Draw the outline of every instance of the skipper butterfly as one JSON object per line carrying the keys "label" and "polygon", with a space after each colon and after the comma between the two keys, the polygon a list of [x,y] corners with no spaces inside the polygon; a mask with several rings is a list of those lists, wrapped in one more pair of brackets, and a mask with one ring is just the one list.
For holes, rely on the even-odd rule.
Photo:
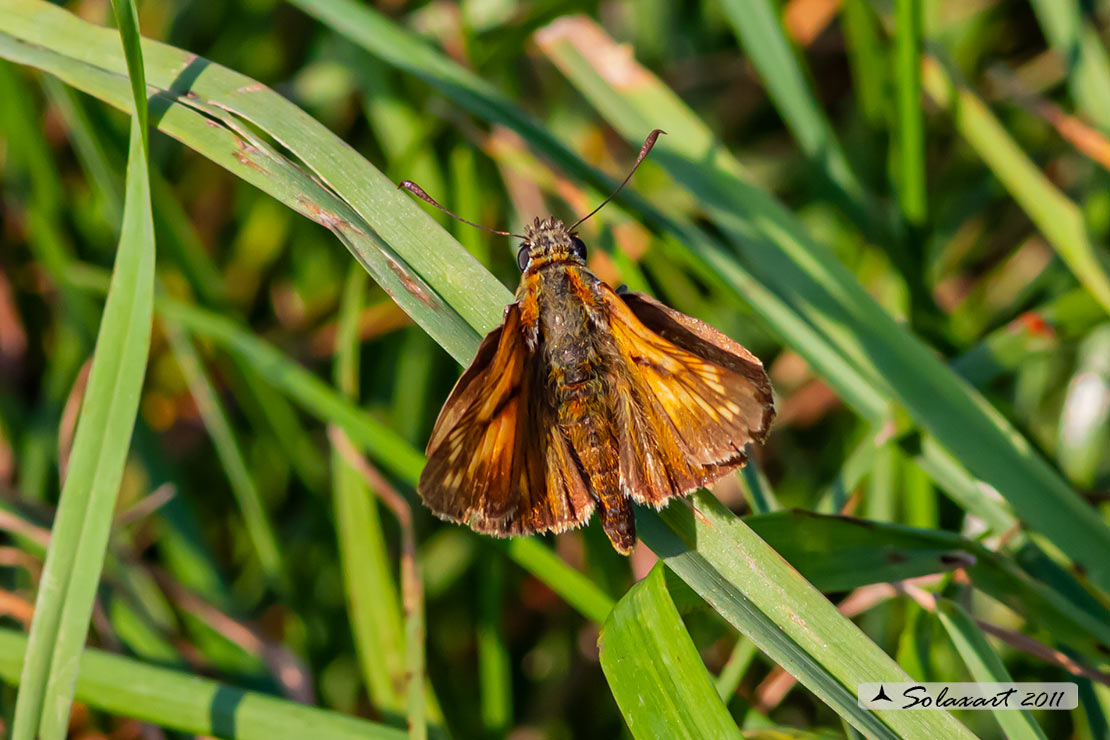
{"label": "skipper butterfly", "polygon": [[[563,531],[583,525],[597,508],[605,532],[617,552],[630,554],[636,539],[632,502],[658,508],[744,465],[746,444],[764,442],[774,413],[771,385],[760,360],[738,343],[703,322],[672,309],[647,295],[609,288],[586,268],[586,246],[574,230],[620,191],[653,146],[661,130],[648,136],[631,171],[614,193],[570,228],[555,218],[537,219],[520,235],[488,230],[524,239],[517,255],[522,278],[513,303],[506,308],[502,325],[485,337],[472,363],[458,381],[440,413],[427,446],[428,461],[417,486],[423,501],[438,516],[499,537]],[[455,217],[410,180],[399,186]]]}

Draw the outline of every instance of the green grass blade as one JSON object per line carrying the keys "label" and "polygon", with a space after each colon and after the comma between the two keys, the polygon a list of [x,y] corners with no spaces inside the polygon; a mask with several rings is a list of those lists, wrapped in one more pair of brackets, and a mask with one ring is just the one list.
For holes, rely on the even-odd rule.
{"label": "green grass blade", "polygon": [[842,8],[842,21],[846,51],[851,70],[857,104],[864,119],[872,129],[878,129],[883,125],[886,113],[887,58],[879,38],[879,23],[868,0],[844,0]]}
{"label": "green grass blade", "polygon": [[898,131],[897,141],[898,193],[903,216],[911,228],[920,229],[924,224],[926,216],[925,148],[921,82],[921,0],[897,0],[895,6],[895,76],[897,93]]}
{"label": "green grass blade", "polygon": [[741,634],[737,640],[729,657],[717,677],[715,682],[718,693],[727,704],[730,698],[737,690],[745,674],[757,652],[756,646],[748,639]]}
{"label": "green grass blade", "polygon": [[[322,710],[255,692],[245,691],[196,676],[145,664],[140,661],[92,649],[79,656],[75,699],[107,712],[134,718],[185,733],[239,740],[298,740],[317,736],[346,740],[366,739],[405,740],[405,732],[361,719]],[[0,678],[11,684],[18,683],[27,637],[8,629],[0,629]]]}
{"label": "green grass blade", "polygon": [[[402,713],[406,705],[401,690],[405,681],[405,645],[400,604],[383,533],[378,503],[359,474],[332,449],[332,484],[338,544],[346,592],[347,609],[363,679],[372,702],[380,711]],[[357,400],[359,367],[358,317],[367,283],[367,273],[357,265],[352,265],[344,292],[336,339],[337,353],[334,371],[336,386],[352,401]]]}
{"label": "green grass blade", "polygon": [[747,526],[712,496],[703,491],[692,496],[693,509],[676,505],[656,514],[640,509],[636,522],[644,542],[713,608],[750,639],[764,652],[850,723],[870,738],[975,737],[962,725],[945,712],[873,712],[857,707],[856,686],[865,681],[908,681],[901,668]]}
{"label": "green grass blade", "polygon": [[742,738],[741,733],[720,698],[667,590],[662,564],[629,590],[617,604],[603,626],[599,640],[601,667],[633,737],[643,740],[659,738]]}
{"label": "green grass blade", "polygon": [[506,595],[505,560],[500,557],[489,557],[484,567],[479,593],[478,654],[478,669],[482,720],[488,737],[503,737],[512,726],[512,661],[506,639],[502,616]]}
{"label": "green grass blade", "polygon": [[[988,682],[1011,683],[1012,679],[999,657],[991,647],[983,633],[964,609],[953,601],[937,600],[937,615],[975,681]],[[1007,740],[1048,740],[1028,710],[992,710]]]}
{"label": "green grass blade", "polygon": [[743,487],[753,511],[759,515],[781,510],[782,507],[755,460],[749,460],[748,464],[741,469],[740,473],[743,483]]}
{"label": "green grass blade", "polygon": [[568,603],[589,619],[600,623],[605,619],[615,602],[584,574],[570,567],[540,541],[529,538],[515,538],[506,542],[500,541],[493,543],[505,551],[511,559],[550,587]]}
{"label": "green grass blade", "polygon": [[56,740],[65,737],[79,656],[83,648],[109,536],[116,499],[136,417],[149,348],[153,306],[154,238],[150,198],[144,73],[133,3],[113,3],[126,55],[135,113],[131,124],[130,149],[122,228],[112,279],[99,330],[95,352],[35,609],[12,731],[14,740]]}
{"label": "green grass blade", "polygon": [[937,104],[949,111],[958,131],[982,159],[1051,244],[1078,280],[1105,309],[1110,313],[1110,278],[1089,235],[1081,208],[1053,185],[1022,150],[990,110],[970,89],[956,83],[938,59],[926,57],[923,78],[925,89]]}

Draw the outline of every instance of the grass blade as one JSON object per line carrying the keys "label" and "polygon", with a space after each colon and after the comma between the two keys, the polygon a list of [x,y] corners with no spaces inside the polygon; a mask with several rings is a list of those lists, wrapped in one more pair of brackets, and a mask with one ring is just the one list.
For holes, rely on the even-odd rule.
{"label": "grass blade", "polygon": [[903,216],[912,229],[920,229],[925,223],[926,211],[925,148],[922,100],[920,51],[921,45],[921,0],[897,0],[895,7],[895,74],[897,93],[898,129],[897,146],[898,168],[898,193]]}
{"label": "grass blade", "polygon": [[[936,613],[974,680],[980,682],[1011,683],[1012,679],[999,657],[991,647],[985,636],[968,613],[956,603],[945,599],[938,599]],[[1048,740],[1028,710],[1001,709],[992,711],[1006,737],[1010,740]]]}
{"label": "grass blade", "polygon": [[[405,732],[365,720],[322,710],[255,692],[245,691],[192,675],[149,665],[136,660],[89,648],[80,656],[76,682],[75,699],[107,712],[132,717],[185,733],[239,740],[300,740],[307,737],[324,736],[338,740],[405,740]],[[27,637],[8,629],[0,629],[0,678],[9,683],[18,683]]]}
{"label": "grass blade", "polygon": [[872,129],[878,129],[883,125],[886,114],[886,89],[887,83],[886,56],[879,39],[878,21],[868,0],[844,0],[842,8],[842,21],[846,47],[857,104],[864,119]]}
{"label": "grass blade", "polygon": [[[372,702],[380,711],[402,713],[406,705],[400,688],[404,686],[405,648],[400,605],[388,555],[377,502],[359,474],[333,448],[332,453],[332,484],[338,545],[346,592],[347,609],[363,679]],[[358,394],[359,352],[357,321],[368,276],[360,266],[353,264],[345,287],[336,339],[337,353],[334,371],[336,386],[354,402]]]}
{"label": "grass blade", "polygon": [[633,737],[644,740],[658,738],[742,738],[741,733],[720,698],[667,590],[661,563],[623,596],[605,622],[599,640],[601,666]]}
{"label": "grass blade", "polygon": [[373,467],[362,457],[346,435],[338,427],[328,427],[329,438],[336,450],[393,513],[401,530],[400,576],[404,614],[406,708],[410,740],[427,740],[427,728],[425,692],[425,615],[423,581],[415,541],[411,507]]}
{"label": "grass blade", "polygon": [[65,736],[80,652],[83,648],[107,545],[117,495],[135,421],[149,348],[153,306],[154,238],[148,167],[146,92],[134,2],[113,2],[125,54],[133,98],[129,161],[121,234],[111,283],[98,334],[96,347],[35,609],[12,729],[13,740],[56,740]]}
{"label": "grass blade", "polygon": [[478,655],[478,667],[482,718],[486,733],[491,737],[503,737],[512,726],[512,660],[507,643],[502,617],[505,595],[505,560],[499,557],[490,557],[485,567],[479,594]]}
{"label": "grass blade", "polygon": [[873,712],[857,707],[856,686],[865,681],[908,681],[902,669],[758,536],[712,496],[702,491],[691,497],[692,508],[675,505],[657,514],[639,510],[636,524],[644,542],[707,603],[756,644],[764,652],[855,727],[871,738],[970,737],[975,736],[946,712]]}

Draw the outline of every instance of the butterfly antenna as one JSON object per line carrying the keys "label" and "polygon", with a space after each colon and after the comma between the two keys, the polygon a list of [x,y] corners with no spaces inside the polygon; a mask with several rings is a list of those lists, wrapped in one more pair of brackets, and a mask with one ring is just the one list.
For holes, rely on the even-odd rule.
{"label": "butterfly antenna", "polygon": [[655,129],[648,135],[643,144],[635,162],[628,174],[620,184],[605,200],[589,213],[581,218],[571,226],[569,230],[572,231],[579,225],[591,217],[599,211],[619,193],[630,180],[641,163],[646,157],[655,144],[659,135],[667,133],[659,129]]}
{"label": "butterfly antenna", "polygon": [[457,215],[440,204],[423,190],[420,186],[409,180],[405,180],[398,184],[398,189],[404,189],[455,219],[471,226],[494,234],[513,237],[523,239],[527,239],[527,237],[509,232],[494,229],[472,222]]}

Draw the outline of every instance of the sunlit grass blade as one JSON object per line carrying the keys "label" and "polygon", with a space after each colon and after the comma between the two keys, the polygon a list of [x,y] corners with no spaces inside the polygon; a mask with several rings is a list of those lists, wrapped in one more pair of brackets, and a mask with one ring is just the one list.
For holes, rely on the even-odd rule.
{"label": "sunlit grass blade", "polygon": [[[698,197],[717,225],[728,235],[737,253],[754,275],[822,332],[877,390],[903,405],[911,417],[963,465],[1006,498],[1025,522],[1049,536],[1064,552],[1088,569],[1094,582],[1110,589],[1110,529],[986,400],[944,366],[934,352],[887,315],[823,246],[812,239],[795,217],[767,193],[737,175],[738,166],[716,143],[704,124],[661,81],[621,52],[599,27],[582,17],[573,24],[566,17],[539,33],[540,47],[625,137],[634,141],[641,131],[659,125],[672,134],[660,139],[651,156]],[[612,59],[621,59],[621,69],[613,69]]]}
{"label": "sunlit grass blade", "polygon": [[134,108],[131,125],[129,161],[121,232],[110,289],[103,313],[91,369],[38,595],[12,728],[13,740],[57,740],[65,736],[79,657],[84,646],[112,522],[112,516],[135,421],[146,366],[152,321],[155,243],[150,198],[145,82],[134,3],[127,0],[113,3],[127,64]]}
{"label": "sunlit grass blade", "polygon": [[[1012,679],[1002,662],[970,615],[959,605],[949,600],[943,599],[937,601],[936,613],[974,680],[980,682],[1010,683]],[[1028,710],[999,709],[991,710],[1008,740],[1048,740]]]}
{"label": "sunlit grass blade", "polygon": [[1081,208],[1051,183],[1022,150],[985,104],[968,88],[954,81],[941,62],[932,57],[925,57],[923,80],[925,88],[934,101],[949,112],[958,131],[982,159],[1051,244],[1078,280],[1105,309],[1110,313],[1110,278],[1106,266],[1088,232]]}
{"label": "sunlit grass blade", "polygon": [[631,588],[617,604],[603,626],[599,640],[601,666],[633,737],[645,740],[657,738],[742,738],[741,733],[720,698],[667,590],[663,566],[658,564],[648,576]]}
{"label": "sunlit grass blade", "polygon": [[764,652],[868,738],[975,737],[946,712],[874,712],[857,707],[856,686],[865,681],[907,681],[902,669],[746,525],[704,490],[691,498],[692,507],[672,506],[657,515],[641,509],[636,521],[643,541],[714,609],[750,639]]}
{"label": "sunlit grass blade", "polygon": [[[403,731],[357,718],[326,711],[255,692],[245,691],[193,675],[153,666],[125,657],[90,649],[75,659],[76,686],[75,699],[112,714],[132,717],[180,732],[240,740],[296,740],[316,736],[340,739],[404,740],[406,735]],[[28,638],[10,629],[0,629],[0,678],[12,684],[18,681]]]}

